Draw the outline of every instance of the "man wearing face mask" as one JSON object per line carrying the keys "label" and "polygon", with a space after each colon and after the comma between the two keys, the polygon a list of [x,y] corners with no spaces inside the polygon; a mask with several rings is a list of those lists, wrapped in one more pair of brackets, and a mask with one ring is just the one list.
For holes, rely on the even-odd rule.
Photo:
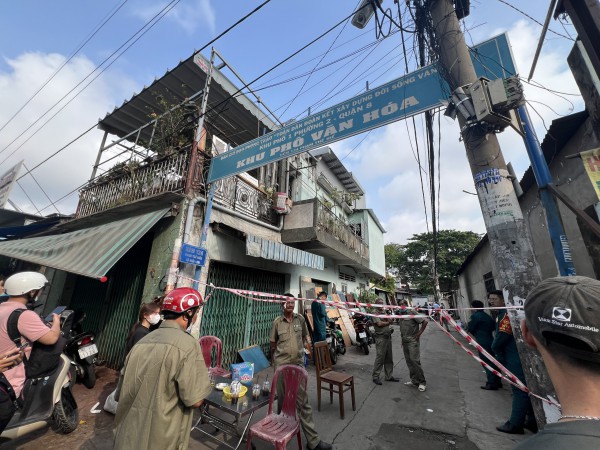
{"label": "man wearing face mask", "polygon": [[[60,336],[60,316],[53,313],[53,321],[51,326],[47,325],[35,312],[26,309],[32,308],[41,291],[48,282],[45,276],[36,272],[21,272],[13,275],[6,280],[4,287],[9,299],[0,305],[0,353],[8,352],[13,353],[19,352],[15,343],[8,335],[7,326],[8,320],[12,313],[18,310],[24,310],[17,318],[17,327],[20,334],[22,343],[28,342],[30,344],[37,342],[46,345],[56,344]],[[2,384],[8,382],[12,387],[17,398],[20,396],[26,379],[25,370],[25,365],[19,361],[14,367],[6,370],[0,378],[0,432],[5,428],[14,413],[15,408]],[[31,351],[30,345],[24,354],[27,359]]]}
{"label": "man wearing face mask", "polygon": [[189,288],[176,288],[165,297],[162,307],[164,319],[159,328],[142,339],[132,348],[125,361],[123,382],[115,419],[115,450],[144,449],[188,449],[193,410],[199,407],[212,389],[209,382],[208,374],[198,341],[185,331],[197,320],[202,300],[201,296],[196,290]]}

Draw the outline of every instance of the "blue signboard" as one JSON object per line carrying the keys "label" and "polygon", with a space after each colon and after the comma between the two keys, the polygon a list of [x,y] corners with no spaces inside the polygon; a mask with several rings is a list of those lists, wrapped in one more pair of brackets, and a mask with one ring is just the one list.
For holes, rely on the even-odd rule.
{"label": "blue signboard", "polygon": [[207,250],[200,247],[184,243],[181,248],[179,259],[180,262],[200,266],[204,266],[207,254]]}
{"label": "blue signboard", "polygon": [[[438,73],[437,65],[433,64],[425,67],[296,122],[287,125],[277,130],[241,145],[213,158],[208,177],[208,183],[243,172],[319,147],[323,146],[420,113],[439,106],[449,97],[450,90],[446,83]],[[515,73],[507,36],[504,34],[472,48],[471,53],[478,75],[492,79],[508,77]]]}

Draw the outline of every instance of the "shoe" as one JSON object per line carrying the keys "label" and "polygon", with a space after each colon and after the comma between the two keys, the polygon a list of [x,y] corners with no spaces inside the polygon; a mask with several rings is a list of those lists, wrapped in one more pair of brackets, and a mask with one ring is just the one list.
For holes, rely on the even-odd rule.
{"label": "shoe", "polygon": [[531,420],[526,422],[523,427],[524,428],[534,433],[537,433],[538,431],[538,426],[536,421],[535,420]]}
{"label": "shoe", "polygon": [[411,381],[407,381],[403,383],[404,385],[409,386],[413,386],[415,387],[419,386]]}
{"label": "shoe", "polygon": [[506,423],[501,426],[495,428],[499,431],[504,433],[513,434],[524,434],[524,430],[522,427],[518,427],[514,425],[509,421],[506,422]]}
{"label": "shoe", "polygon": [[487,383],[483,386],[481,386],[481,389],[486,390],[497,390],[499,389],[497,385],[492,384],[488,383]]}
{"label": "shoe", "polygon": [[320,441],[317,446],[311,449],[307,446],[308,449],[311,450],[332,450],[332,445],[323,441]]}
{"label": "shoe", "polygon": [[424,384],[419,384],[418,389],[421,393],[422,392],[426,391],[426,385]]}
{"label": "shoe", "polygon": [[373,383],[375,383],[377,385],[382,385],[383,383],[378,379],[373,379]]}
{"label": "shoe", "polygon": [[386,381],[391,382],[397,382],[401,381],[399,379],[395,377],[390,377],[392,378],[386,379]]}

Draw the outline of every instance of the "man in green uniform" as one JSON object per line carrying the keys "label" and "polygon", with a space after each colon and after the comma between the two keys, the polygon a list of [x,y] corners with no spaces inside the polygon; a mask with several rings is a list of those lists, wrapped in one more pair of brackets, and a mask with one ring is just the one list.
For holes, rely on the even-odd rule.
{"label": "man in green uniform", "polygon": [[600,281],[581,276],[549,278],[543,281],[530,292],[525,302],[525,319],[520,322],[525,342],[539,351],[541,355],[561,405],[561,415],[557,423],[548,423],[540,433],[519,445],[516,450],[553,450],[562,449],[595,450],[600,448],[600,364]]}
{"label": "man in green uniform", "polygon": [[[383,367],[385,374],[385,381],[399,382],[399,379],[393,376],[393,357],[391,339],[391,335],[393,331],[390,327],[392,323],[392,319],[375,317],[373,321],[375,329],[374,337],[376,348],[376,356],[372,376],[373,382],[378,385],[383,385],[379,378]],[[381,304],[384,303],[380,298],[376,303]]]}
{"label": "man in green uniform", "polygon": [[[420,361],[420,337],[424,331],[428,323],[423,316],[418,318],[406,319],[400,319],[400,328],[402,339],[403,350],[406,363],[408,367],[411,380],[404,383],[408,385],[418,386],[419,391],[424,392],[426,389],[426,381]],[[408,309],[408,302],[403,299],[401,303],[402,309],[402,314],[417,314],[413,309]]]}
{"label": "man in green uniform", "polygon": [[[493,335],[496,325],[493,319],[481,309],[484,307],[483,301],[475,300],[470,304],[474,308],[479,308],[472,314],[468,325],[467,330],[484,349],[489,353],[493,355],[491,348],[494,336]],[[496,390],[502,386],[500,378],[485,367],[487,382],[481,389],[488,390]],[[479,357],[488,364],[493,367],[490,361],[479,351]]]}
{"label": "man in green uniform", "polygon": [[[497,360],[502,364],[520,380],[525,383],[525,377],[517,349],[516,343],[512,331],[512,327],[506,309],[500,309],[496,321],[496,330],[494,339],[492,345],[493,352]],[[506,423],[495,428],[499,431],[511,434],[524,434],[524,427],[537,433],[537,426],[533,413],[533,409],[528,394],[512,385],[512,410],[510,418]],[[488,293],[488,300],[491,307],[504,307],[505,303],[503,293],[500,289]]]}
{"label": "man in green uniform", "polygon": [[124,377],[115,420],[115,450],[167,450],[183,450],[188,448],[194,408],[198,408],[211,391],[207,370],[198,341],[185,331],[197,318],[197,314],[203,300],[196,290],[189,288],[179,288],[170,292],[164,299],[162,310],[165,319],[158,329],[144,337],[133,347],[126,360],[124,368]]}
{"label": "man in green uniform", "polygon": [[[303,366],[305,345],[308,341],[309,334],[304,317],[294,313],[295,301],[289,300],[283,304],[283,314],[275,319],[273,324],[270,338],[271,354],[271,361],[275,369],[282,365],[289,364]],[[318,433],[316,432],[311,408],[306,391],[300,388],[297,399],[297,410],[306,439],[308,450],[328,450],[333,449],[331,445],[320,440]],[[277,386],[278,398],[283,398],[285,389],[282,378]],[[286,297],[293,297],[293,294],[285,293]]]}

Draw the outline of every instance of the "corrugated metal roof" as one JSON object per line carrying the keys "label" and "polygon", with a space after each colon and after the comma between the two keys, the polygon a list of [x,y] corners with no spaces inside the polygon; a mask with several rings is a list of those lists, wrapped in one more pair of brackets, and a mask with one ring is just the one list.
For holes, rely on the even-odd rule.
{"label": "corrugated metal roof", "polygon": [[320,157],[322,161],[326,163],[328,167],[334,174],[342,184],[347,191],[359,195],[364,195],[364,190],[358,181],[351,172],[349,172],[330,147],[326,146],[308,152],[310,155],[316,158]]}
{"label": "corrugated metal roof", "polygon": [[[195,58],[204,62],[205,68],[211,64],[199,53],[191,56],[148,86],[108,114],[104,118],[99,120],[99,128],[121,138],[151,121],[150,114],[163,112],[163,108],[156,99],[160,96],[170,104],[176,104],[204,89],[207,75],[201,67],[194,62]],[[227,100],[239,90],[228,78],[219,71],[214,69],[209,94],[206,119],[207,124],[213,127],[214,133],[231,145],[236,146],[258,137],[264,128],[271,131],[279,127],[265,113],[244,95],[237,94],[234,99]],[[152,126],[142,129],[140,138],[148,142],[152,133]],[[133,135],[129,140],[133,142],[137,136]]]}
{"label": "corrugated metal roof", "polygon": [[110,269],[154,224],[164,216],[168,209],[156,211],[64,234],[0,242],[0,255],[6,256],[97,279],[103,278]]}

